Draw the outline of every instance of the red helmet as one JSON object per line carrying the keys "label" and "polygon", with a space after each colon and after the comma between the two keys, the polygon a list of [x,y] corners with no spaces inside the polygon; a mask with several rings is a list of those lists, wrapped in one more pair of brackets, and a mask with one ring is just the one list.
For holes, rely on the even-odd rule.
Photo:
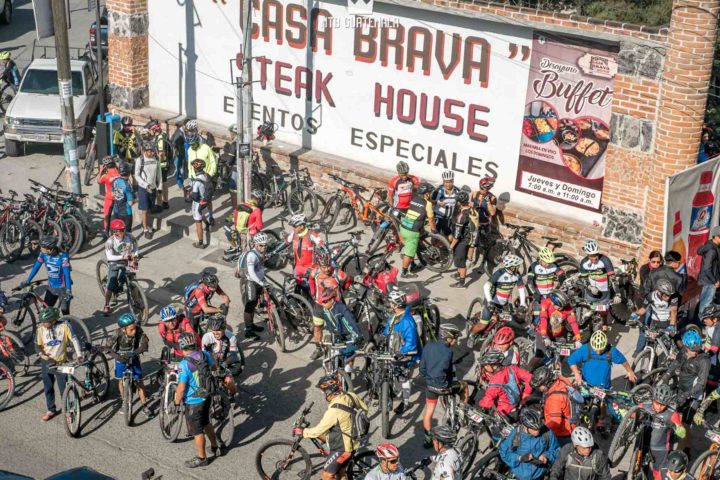
{"label": "red helmet", "polygon": [[377,445],[376,454],[379,459],[394,459],[399,457],[399,450],[394,444],[390,443],[386,443]]}
{"label": "red helmet", "polygon": [[116,219],[111,221],[110,225],[110,229],[113,230],[125,230],[126,226],[125,222],[120,219]]}
{"label": "red helmet", "polygon": [[499,329],[494,335],[493,342],[495,345],[511,343],[515,338],[515,334],[512,328],[507,326]]}
{"label": "red helmet", "polygon": [[486,176],[479,181],[479,187],[482,189],[491,189],[494,185],[496,180],[494,177]]}

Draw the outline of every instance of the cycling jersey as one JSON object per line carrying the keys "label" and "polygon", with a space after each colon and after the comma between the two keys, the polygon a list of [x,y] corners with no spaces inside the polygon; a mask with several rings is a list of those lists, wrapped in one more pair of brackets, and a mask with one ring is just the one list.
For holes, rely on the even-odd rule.
{"label": "cycling jersey", "polygon": [[494,272],[489,281],[493,290],[492,302],[498,305],[503,306],[508,303],[511,297],[513,289],[517,286],[518,289],[524,289],[524,285],[522,280],[522,276],[518,273],[514,273],[504,268],[500,268]]}
{"label": "cycling jersey", "polygon": [[137,325],[135,335],[131,337],[126,334],[122,328],[116,329],[111,337],[109,345],[112,351],[121,354],[127,354],[133,352],[140,354],[144,353],[148,351],[148,338],[141,327]]}
{"label": "cycling jersey", "polygon": [[609,287],[608,283],[611,276],[615,276],[614,268],[610,259],[604,255],[600,255],[597,261],[593,263],[589,256],[584,257],[580,263],[580,276],[588,279],[589,286],[595,287],[601,292],[609,292]]}
{"label": "cycling jersey", "polygon": [[79,341],[69,323],[57,321],[51,328],[46,328],[44,324],[39,324],[37,330],[35,340],[38,352],[47,356],[57,363],[62,363],[66,361],[67,357],[67,350],[68,342],[72,342],[76,355],[82,351]]}
{"label": "cycling jersey", "polygon": [[182,319],[179,323],[178,328],[174,330],[170,329],[166,322],[160,322],[158,325],[158,332],[163,342],[168,348],[172,349],[173,353],[178,357],[183,357],[183,352],[178,343],[179,335],[184,332],[192,333],[196,338],[196,345],[201,345],[200,338],[195,332],[188,318],[182,316]]}
{"label": "cycling jersey", "polygon": [[113,183],[115,179],[119,177],[119,173],[116,167],[106,169],[104,174],[98,177],[98,184],[101,184],[105,186],[104,200],[105,204],[110,205],[114,200]]}
{"label": "cycling jersey", "polygon": [[115,235],[111,235],[105,243],[105,252],[107,261],[113,263],[126,263],[126,258],[127,254],[138,255],[138,244],[132,235],[126,232],[122,239],[118,239]]}
{"label": "cycling jersey", "polygon": [[413,175],[398,176],[392,178],[389,183],[388,198],[392,199],[392,206],[401,210],[406,210],[410,205],[410,201],[414,187],[420,184],[419,178]]}
{"label": "cycling jersey", "polygon": [[116,178],[112,180],[113,212],[115,216],[125,216],[132,215],[131,203],[135,201],[135,195],[128,179],[123,177],[116,177]]}
{"label": "cycling jersey", "polygon": [[531,293],[535,293],[535,289],[539,295],[544,296],[548,295],[551,291],[561,283],[561,280],[564,276],[564,271],[557,264],[552,263],[547,266],[543,266],[540,261],[534,261],[528,269],[527,278],[527,286]]}
{"label": "cycling jersey", "polygon": [[477,211],[479,216],[479,223],[483,225],[489,224],[492,220],[493,216],[490,212],[488,205],[496,206],[497,202],[497,198],[492,193],[488,193],[482,196],[481,196],[479,192],[474,192],[471,198],[471,202],[473,206]]}
{"label": "cycling jersey", "polygon": [[6,82],[12,85],[16,88],[18,88],[22,77],[16,64],[12,59],[9,59],[7,63],[4,68],[2,75],[2,79]]}
{"label": "cycling jersey", "polygon": [[522,368],[514,365],[504,367],[497,371],[491,376],[484,397],[479,401],[479,406],[486,409],[490,409],[495,406],[497,407],[497,412],[502,415],[506,415],[516,409],[522,399],[530,395],[532,391],[530,384],[532,378],[532,374]]}
{"label": "cycling jersey", "polygon": [[348,289],[352,283],[352,279],[345,272],[338,268],[333,268],[332,272],[328,275],[323,274],[319,265],[307,271],[308,279],[308,283],[311,295],[317,300],[322,292],[328,288],[336,291],[336,301],[342,301],[342,293]]}
{"label": "cycling jersey", "polygon": [[672,296],[669,301],[662,300],[656,290],[647,295],[642,306],[650,313],[652,322],[657,322],[666,323],[670,322],[671,309],[678,306],[679,301],[676,296]]}
{"label": "cycling jersey", "polygon": [[383,333],[388,339],[389,347],[388,351],[394,354],[398,353],[411,356],[413,361],[420,360],[422,347],[418,337],[418,332],[416,323],[410,311],[410,307],[406,306],[404,312],[400,314],[393,314],[388,319]]}
{"label": "cycling jersey", "polygon": [[422,355],[419,370],[427,386],[442,389],[446,389],[450,388],[454,376],[453,357],[453,353],[451,348],[445,340],[429,342],[425,345]]}
{"label": "cycling jersey", "polygon": [[545,298],[540,303],[540,309],[538,331],[540,335],[559,339],[565,333],[566,325],[570,328],[576,340],[579,340],[580,334],[574,310],[569,306],[561,309],[554,304],[550,298]]}
{"label": "cycling jersey", "polygon": [[406,480],[408,477],[405,475],[403,466],[399,464],[395,472],[383,472],[380,465],[377,466],[367,473],[363,480]]}
{"label": "cycling jersey", "polygon": [[460,210],[455,213],[452,232],[453,238],[460,240],[468,239],[477,231],[478,221],[475,210],[471,208],[462,208],[461,206]]}
{"label": "cycling jersey", "polygon": [[462,455],[454,448],[449,448],[432,457],[434,464],[432,472],[431,480],[462,480]]}
{"label": "cycling jersey", "polygon": [[286,243],[292,244],[295,268],[294,267],[296,279],[304,276],[308,268],[314,264],[314,251],[315,247],[321,247],[325,244],[319,234],[307,228],[297,234],[295,231],[291,232],[287,238]]}
{"label": "cycling jersey", "polygon": [[211,291],[208,286],[201,282],[198,287],[192,290],[187,297],[186,304],[186,308],[193,315],[199,314],[212,298],[216,292],[219,295],[225,295],[219,284],[215,291]]}
{"label": "cycling jersey", "polygon": [[178,367],[178,383],[183,383],[187,385],[184,391],[183,401],[187,405],[193,405],[203,403],[206,399],[196,394],[200,386],[198,377],[197,366],[186,357],[190,357],[197,362],[202,361],[203,355],[211,368],[215,365],[212,357],[208,352],[202,351],[193,351],[181,360]]}
{"label": "cycling jersey", "polygon": [[402,227],[413,232],[419,232],[423,230],[426,218],[433,218],[432,204],[427,201],[420,194],[416,194],[411,196],[407,210],[401,221]]}
{"label": "cycling jersey", "polygon": [[265,283],[265,277],[263,261],[263,255],[255,249],[252,249],[242,255],[239,262],[239,266],[241,277],[254,283],[261,286]]}
{"label": "cycling jersey", "polygon": [[454,185],[448,193],[442,185],[433,192],[432,199],[434,203],[434,213],[439,218],[443,218],[451,216],[456,204],[456,196],[459,191]]}
{"label": "cycling jersey", "polygon": [[652,405],[652,401],[647,401],[640,404],[639,408],[653,417],[650,424],[650,440],[649,449],[654,450],[669,451],[671,434],[675,430],[671,426],[671,423],[682,428],[682,416],[671,407],[665,408],[667,409],[660,413],[655,412]]}
{"label": "cycling jersey", "polygon": [[71,289],[72,282],[70,273],[71,269],[69,257],[66,252],[61,252],[57,255],[52,256],[41,252],[38,257],[33,267],[26,280],[27,283],[31,282],[39,270],[42,265],[45,265],[47,273],[48,283],[51,288],[62,288],[69,292]]}
{"label": "cycling jersey", "polygon": [[263,229],[262,210],[254,204],[246,202],[242,202],[234,212],[233,216],[233,220],[235,228],[238,233],[245,234],[254,235]]}
{"label": "cycling jersey", "polygon": [[203,349],[211,353],[214,359],[219,363],[226,363],[228,356],[238,355],[238,349],[236,336],[228,329],[226,329],[224,334],[219,341],[211,331],[209,331],[202,336],[202,345]]}

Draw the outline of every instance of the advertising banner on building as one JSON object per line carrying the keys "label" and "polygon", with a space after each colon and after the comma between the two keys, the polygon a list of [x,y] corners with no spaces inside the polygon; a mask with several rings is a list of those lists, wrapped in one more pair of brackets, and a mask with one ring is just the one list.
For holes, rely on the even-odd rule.
{"label": "advertising banner on building", "polygon": [[617,72],[616,49],[574,40],[567,37],[535,32],[533,39],[533,48],[523,121],[516,185],[517,190],[596,212],[600,211],[606,153],[610,139],[610,123],[613,79]]}

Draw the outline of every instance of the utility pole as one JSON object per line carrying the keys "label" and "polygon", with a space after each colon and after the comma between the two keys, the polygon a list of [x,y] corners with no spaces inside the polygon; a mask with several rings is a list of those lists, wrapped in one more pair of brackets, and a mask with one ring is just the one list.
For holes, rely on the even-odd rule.
{"label": "utility pole", "polygon": [[96,57],[98,60],[97,68],[98,74],[98,95],[100,100],[99,105],[99,112],[104,122],[105,107],[103,60],[103,50],[102,45],[101,24],[100,0],[95,0],[96,26],[96,32],[95,36],[96,40]]}
{"label": "utility pole", "polygon": [[[236,107],[237,151],[236,150],[238,180],[237,197],[238,203],[246,201],[251,182],[248,166],[248,160],[251,154],[253,137],[251,113],[252,95],[251,66],[252,59],[251,40],[252,16],[252,0],[244,0],[244,16],[245,24],[243,30],[242,61],[242,68],[240,80],[237,86]],[[242,148],[245,144],[248,148]]]}
{"label": "utility pole", "polygon": [[56,48],[57,71],[61,104],[61,112],[64,152],[64,157],[67,169],[70,173],[72,191],[76,194],[81,194],[81,185],[78,164],[78,152],[74,126],[75,121],[70,63],[69,45],[65,4],[65,0],[52,0],[52,9]]}

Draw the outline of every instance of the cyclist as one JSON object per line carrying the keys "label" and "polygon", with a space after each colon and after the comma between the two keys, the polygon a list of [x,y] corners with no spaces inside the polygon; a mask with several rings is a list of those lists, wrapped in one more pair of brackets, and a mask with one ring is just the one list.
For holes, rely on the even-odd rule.
{"label": "cyclist", "polygon": [[[148,351],[148,337],[137,323],[135,317],[129,313],[123,313],[118,320],[118,327],[110,339],[109,348],[123,359],[121,360],[115,359],[115,377],[118,381],[120,397],[124,401],[124,385],[122,379],[126,369],[131,368],[134,383],[139,395],[144,415],[149,418],[153,413],[147,400],[147,396],[144,384],[141,363],[139,355]],[[119,412],[124,414],[124,407]]]}
{"label": "cyclist", "polygon": [[454,445],[457,438],[457,434],[449,426],[435,426],[430,433],[432,440],[432,445],[437,455],[432,456],[428,459],[423,460],[423,464],[435,463],[432,469],[431,480],[462,480],[462,455]]}
{"label": "cyclist", "polygon": [[475,241],[469,253],[469,258],[475,258],[475,248],[481,248],[486,251],[492,246],[493,226],[497,212],[497,199],[494,194],[490,192],[496,181],[495,177],[486,176],[479,181],[479,190],[471,193],[470,200],[478,215],[478,231],[475,237]]}
{"label": "cyclist", "polygon": [[683,414],[685,421],[691,419],[704,395],[710,368],[710,359],[708,354],[702,350],[702,339],[699,333],[692,328],[683,333],[682,340],[683,347],[676,359],[671,362],[659,383],[667,383],[672,379],[676,380],[675,384],[678,390],[677,402],[675,403],[677,411]]}
{"label": "cyclist", "polygon": [[292,244],[294,262],[293,273],[298,284],[301,288],[305,288],[305,277],[307,270],[311,268],[315,263],[315,252],[321,250],[327,251],[325,243],[317,232],[308,228],[305,214],[299,213],[292,216],[288,223],[294,229],[286,238],[285,243],[277,248],[272,252],[272,256]]}
{"label": "cyclist", "polygon": [[254,314],[260,298],[263,293],[266,283],[263,263],[267,246],[268,237],[265,233],[260,232],[253,237],[253,248],[244,253],[240,258],[238,262],[238,275],[240,278],[240,285],[243,297],[244,303],[243,317],[245,326],[244,334],[245,338],[252,340],[259,340],[258,332],[265,330],[260,326],[253,323]]}
{"label": "cyclist", "polygon": [[127,227],[128,231],[132,231],[133,220],[132,207],[136,202],[136,197],[129,178],[132,171],[132,165],[127,162],[123,161],[118,164],[118,170],[119,176],[112,180],[112,193],[113,197],[112,218],[122,220]]}
{"label": "cyclist", "polygon": [[659,478],[661,480],[695,480],[687,471],[689,460],[686,454],[682,451],[678,450],[674,450],[668,454],[665,468],[661,468]]}
{"label": "cyclist", "polygon": [[410,371],[413,365],[420,361],[422,348],[418,336],[417,326],[407,303],[406,295],[394,287],[388,294],[389,302],[392,312],[388,318],[383,333],[387,342],[387,351],[395,355],[398,362],[397,378],[400,382],[402,397],[402,401],[393,411],[398,415],[402,415],[409,407],[411,390]]}
{"label": "cyclist", "polygon": [[133,125],[133,119],[128,116],[123,116],[121,119],[121,129],[114,131],[113,138],[113,143],[117,152],[121,159],[132,165],[134,161],[140,154],[140,150],[137,137]]}
{"label": "cyclist", "polygon": [[[347,343],[346,347],[340,352],[345,360],[345,370],[348,374],[352,374],[352,362],[358,345],[362,340],[359,327],[352,313],[344,303],[336,301],[336,292],[330,288],[325,288],[319,295],[313,306],[313,323],[315,327],[314,332],[314,339],[318,348],[322,348],[322,332],[325,328],[332,334],[334,343]],[[315,335],[319,327],[320,339]],[[319,358],[316,352],[312,359]]]}
{"label": "cyclist", "polygon": [[379,444],[375,451],[380,463],[364,476],[364,480],[406,480],[406,476],[402,465],[399,460],[399,450],[394,444],[390,443]]}
{"label": "cyclist", "polygon": [[471,205],[469,201],[469,194],[464,191],[459,191],[455,197],[457,203],[456,210],[452,219],[452,239],[450,247],[453,252],[454,260],[454,265],[457,269],[457,273],[451,276],[459,281],[450,286],[454,288],[466,288],[465,281],[467,273],[468,250],[473,240],[474,236],[477,232],[478,222],[477,212]]}
{"label": "cyclist", "polygon": [[488,385],[483,397],[479,402],[479,406],[489,410],[496,406],[498,414],[517,419],[517,411],[521,402],[531,394],[532,390],[530,383],[532,376],[528,371],[516,365],[503,366],[504,354],[494,350],[488,350],[481,358],[479,362],[485,373],[489,378]]}
{"label": "cyclist", "polygon": [[514,365],[519,365],[521,360],[520,353],[514,342],[515,338],[515,332],[511,327],[505,326],[498,329],[493,337],[492,344],[492,349],[493,349],[504,354],[503,366]]}
{"label": "cyclist", "polygon": [[625,357],[615,346],[609,346],[607,335],[602,331],[598,330],[593,333],[588,343],[582,345],[572,353],[568,359],[568,363],[574,376],[575,383],[579,385],[586,383],[590,385],[607,389],[611,388],[611,368],[613,364],[621,364],[625,369],[630,382],[635,383],[637,378]]}
{"label": "cyclist", "polygon": [[16,64],[11,58],[11,53],[8,51],[0,52],[0,59],[2,62],[4,70],[3,69],[2,80],[11,85],[17,90],[21,81],[22,77]]}
{"label": "cyclist", "polygon": [[[210,439],[212,453],[216,458],[222,456],[225,446],[218,442],[213,425],[210,422],[210,415],[211,399],[203,396],[202,389],[201,369],[205,370],[205,375],[209,375],[208,369],[214,367],[214,362],[211,355],[207,352],[197,349],[196,336],[186,332],[179,335],[178,342],[183,352],[183,360],[179,363],[178,383],[173,405],[179,409],[182,401],[185,405],[185,417],[189,435],[193,436],[196,455],[193,459],[185,462],[186,468],[194,468],[208,465],[205,448],[206,448],[205,435]],[[208,368],[202,368],[206,363]]]}
{"label": "cyclist", "polygon": [[169,141],[172,146],[172,150],[174,154],[173,162],[176,170],[176,183],[179,189],[183,191],[184,178],[186,178],[187,166],[187,144],[185,139],[187,130],[185,124],[181,121],[177,121],[175,124],[175,129]]}
{"label": "cyclist", "polygon": [[392,178],[389,182],[387,198],[391,200],[391,206],[405,213],[410,206],[410,201],[413,195],[413,191],[420,183],[419,178],[409,174],[409,166],[405,161],[400,161],[396,166],[397,175]]}
{"label": "cyclist", "polygon": [[539,321],[540,311],[540,303],[546,298],[564,282],[565,278],[565,273],[562,268],[556,264],[556,258],[554,252],[549,247],[542,247],[538,253],[538,259],[531,264],[528,269],[526,281],[528,292],[533,298],[533,319],[536,325]]}
{"label": "cyclist", "polygon": [[47,273],[48,283],[48,288],[45,293],[44,298],[44,302],[49,306],[54,306],[61,297],[60,309],[64,315],[68,315],[70,311],[70,304],[72,297],[72,290],[71,267],[69,257],[67,253],[60,250],[57,237],[53,236],[44,236],[40,239],[39,244],[41,251],[25,281],[21,282],[20,286],[25,287],[30,283],[38,272],[42,265],[44,265]]}
{"label": "cyclist", "polygon": [[[618,292],[618,287],[614,285],[615,277],[615,273],[613,265],[610,259],[605,255],[601,254],[598,243],[594,240],[587,240],[583,246],[583,250],[587,255],[580,261],[580,277],[587,280],[585,295],[586,302],[592,303],[596,303],[608,301],[611,297],[611,292]],[[616,293],[613,302],[617,304],[621,302],[621,297]]]}
{"label": "cyclist", "polygon": [[83,360],[81,346],[69,323],[59,321],[59,311],[54,307],[47,307],[40,312],[38,320],[40,324],[37,329],[35,340],[35,349],[41,361],[43,386],[47,410],[41,420],[48,421],[59,414],[55,406],[54,385],[56,381],[61,395],[65,388],[66,378],[64,374],[58,374],[55,369],[56,364],[64,363],[67,359],[67,351],[68,343],[72,343],[76,356],[75,361],[81,364]]}
{"label": "cyclist", "polygon": [[156,204],[161,205],[163,210],[169,209],[168,196],[168,172],[169,162],[173,154],[172,145],[166,133],[162,131],[162,126],[158,120],[151,119],[146,126],[150,131],[152,135],[152,142],[155,148],[159,162],[161,182],[161,189],[159,189]]}
{"label": "cyclist", "polygon": [[262,200],[264,196],[263,192],[258,190],[253,190],[247,202],[243,202],[234,209],[233,214],[233,220],[231,225],[225,225],[225,231],[226,237],[232,246],[224,251],[224,255],[229,255],[237,252],[243,249],[249,248],[251,239],[263,229],[262,208]]}
{"label": "cyclist", "polygon": [[322,390],[328,404],[328,408],[320,421],[316,426],[307,428],[295,427],[293,431],[293,435],[304,438],[322,438],[328,447],[329,453],[321,474],[322,480],[344,479],[346,474],[347,462],[360,445],[359,439],[353,435],[353,411],[360,410],[367,414],[368,407],[359,396],[352,392],[343,392],[335,376],[329,375],[321,378],[316,386]]}
{"label": "cyclist", "polygon": [[572,432],[572,444],[568,444],[562,447],[558,457],[552,467],[550,474],[550,480],[611,480],[611,476],[607,458],[601,449],[596,447],[592,433],[586,427],[578,426]]}
{"label": "cyclist", "polygon": [[155,203],[157,196],[157,192],[160,188],[161,184],[161,175],[159,161],[156,157],[155,144],[151,141],[142,141],[142,154],[136,161],[134,175],[137,183],[138,209],[140,211],[143,230],[143,234],[147,240],[152,238],[152,229],[151,222],[149,218],[149,212],[155,210]]}
{"label": "cyclist", "polygon": [[426,388],[425,393],[425,408],[423,416],[424,440],[423,448],[430,448],[432,444],[432,439],[430,434],[434,412],[440,395],[463,393],[463,401],[467,403],[467,390],[464,384],[454,381],[455,374],[454,369],[452,346],[456,345],[460,334],[459,328],[450,323],[442,323],[439,328],[439,340],[430,342],[424,346],[419,367],[420,373],[425,381]]}
{"label": "cyclist", "polygon": [[452,221],[454,210],[456,203],[456,197],[460,190],[454,184],[454,172],[451,170],[445,170],[442,174],[442,185],[435,189],[432,195],[432,200],[434,207],[435,218],[437,219],[437,230],[448,238],[453,232]]}
{"label": "cyclist", "polygon": [[553,371],[548,367],[540,367],[534,373],[531,382],[531,387],[543,394],[543,413],[545,424],[555,435],[561,445],[569,443],[571,435],[578,422],[577,414],[584,399],[581,393],[573,387],[570,380],[560,375],[556,377]]}
{"label": "cyclist", "polygon": [[[204,171],[206,167],[205,162],[201,159],[194,159],[191,164],[193,171],[191,193],[192,203],[191,210],[196,230],[197,242],[193,243],[193,247],[203,249],[207,247],[204,242],[203,227],[203,223],[212,224],[211,219],[211,203],[214,192],[214,187],[210,178]],[[204,209],[208,209],[208,218],[206,221]]]}
{"label": "cyclist", "polygon": [[718,354],[720,350],[720,328],[716,328],[720,319],[720,305],[711,302],[700,314],[700,319],[703,323],[703,350],[709,354],[711,366],[710,369],[709,380],[715,384],[720,378],[720,358]]}
{"label": "cyclist", "polygon": [[[196,332],[203,317],[215,313],[221,313],[225,314],[229,309],[230,301],[229,297],[220,286],[217,275],[210,273],[203,273],[199,282],[190,284],[186,289],[185,294],[185,312]],[[210,301],[216,293],[223,303],[220,308],[210,305]]]}
{"label": "cyclist", "polygon": [[499,447],[499,455],[503,462],[507,465],[518,480],[532,480],[543,477],[548,473],[558,456],[560,448],[556,438],[552,431],[545,429],[540,413],[530,408],[525,408],[520,412],[519,423],[501,443]]}
{"label": "cyclist", "polygon": [[649,443],[644,441],[644,446],[650,453],[652,473],[654,478],[660,478],[660,470],[666,466],[667,458],[671,450],[671,434],[674,433],[676,437],[682,439],[686,437],[687,431],[683,425],[681,414],[672,407],[677,399],[674,391],[670,385],[661,383],[654,388],[652,400],[643,402],[638,405],[639,409],[649,415],[652,419],[645,432],[649,433]]}
{"label": "cyclist", "polygon": [[[667,329],[670,334],[674,336],[677,326],[678,297],[674,295],[675,291],[671,282],[666,279],[658,279],[654,286],[655,289],[648,294],[645,299],[642,307],[637,311],[631,314],[630,320],[635,322],[642,318],[642,324],[648,327],[652,324],[658,327]],[[639,334],[638,340],[635,351],[636,356],[642,351],[646,343],[645,330],[641,328]]]}
{"label": "cyclist", "polygon": [[410,194],[408,206],[405,210],[405,215],[401,218],[400,223],[399,234],[402,239],[403,245],[403,251],[401,276],[407,278],[417,277],[418,275],[409,271],[410,266],[416,254],[424,227],[427,219],[431,231],[436,231],[434,219],[434,214],[431,201],[429,200],[434,187],[427,183],[421,183],[416,192]]}
{"label": "cyclist", "polygon": [[[193,180],[202,174],[196,166],[197,159],[205,163],[202,171],[206,175],[205,182],[213,182],[217,173],[217,160],[211,147],[205,143],[201,143],[201,136],[197,133],[190,133],[186,136],[186,140],[189,146],[187,150],[187,158],[189,167],[188,172],[188,178],[195,183]],[[208,217],[208,221],[210,225],[214,225],[212,198],[207,201]]]}
{"label": "cyclist", "polygon": [[105,249],[106,259],[108,263],[108,272],[103,311],[105,316],[109,315],[110,311],[110,301],[113,295],[120,291],[120,283],[125,281],[124,269],[120,267],[127,266],[129,262],[134,261],[138,255],[138,245],[134,238],[130,233],[126,233],[125,222],[119,219],[112,220],[110,226],[112,234],[105,243]]}
{"label": "cyclist", "polygon": [[720,385],[710,393],[702,402],[698,408],[693,418],[693,422],[698,426],[702,426],[705,420],[705,413],[709,406],[715,402],[720,399]]}
{"label": "cyclist", "polygon": [[313,299],[317,300],[317,296],[326,288],[330,288],[336,291],[337,301],[343,301],[342,295],[350,286],[353,280],[343,270],[332,266],[332,261],[328,253],[324,250],[320,250],[315,253],[316,265],[307,270],[306,274],[308,286]]}
{"label": "cyclist", "polygon": [[97,183],[104,186],[103,217],[104,237],[106,240],[109,236],[109,227],[113,206],[114,198],[112,184],[115,178],[119,177],[119,172],[117,167],[116,158],[118,157],[108,155],[103,158],[98,177],[97,178]]}
{"label": "cyclist", "polygon": [[243,364],[240,357],[238,343],[236,337],[231,330],[227,328],[225,316],[221,314],[217,313],[210,316],[208,323],[207,333],[202,337],[202,345],[203,349],[211,354],[216,364],[220,367],[225,369],[224,384],[233,399],[237,392],[236,384],[234,378],[240,375],[243,368]]}
{"label": "cyclist", "polygon": [[[656,289],[655,285],[658,280],[663,279],[669,280],[673,286],[676,296],[681,297],[685,291],[687,283],[687,272],[682,261],[682,257],[679,252],[672,250],[665,253],[664,261],[665,263],[651,270],[647,276],[645,282],[642,286],[645,292],[651,292]],[[679,298],[680,303],[683,300]]]}
{"label": "cyclist", "polygon": [[513,290],[517,287],[520,301],[522,307],[526,309],[526,294],[524,285],[521,274],[519,273],[518,268],[522,263],[522,259],[516,255],[512,254],[507,254],[503,260],[503,267],[494,272],[490,278],[483,286],[484,295],[487,303],[483,308],[480,320],[473,324],[468,340],[468,347],[472,348],[479,334],[485,330],[489,324],[491,317],[491,312],[487,305],[491,305],[495,309],[500,309],[506,305],[511,298]]}
{"label": "cyclist", "polygon": [[180,334],[187,332],[196,336],[196,342],[198,346],[201,345],[200,337],[197,335],[190,322],[182,313],[182,305],[178,304],[165,306],[161,311],[160,316],[161,321],[158,325],[158,332],[164,345],[161,355],[162,359],[172,360],[183,356],[182,349],[178,343]]}
{"label": "cyclist", "polygon": [[533,370],[544,363],[544,359],[547,355],[547,349],[552,343],[561,339],[567,335],[568,329],[572,332],[576,349],[581,346],[581,336],[575,313],[572,307],[570,297],[564,290],[556,289],[540,302],[539,312],[538,316],[539,320],[535,334],[535,357],[530,361],[529,370]]}

